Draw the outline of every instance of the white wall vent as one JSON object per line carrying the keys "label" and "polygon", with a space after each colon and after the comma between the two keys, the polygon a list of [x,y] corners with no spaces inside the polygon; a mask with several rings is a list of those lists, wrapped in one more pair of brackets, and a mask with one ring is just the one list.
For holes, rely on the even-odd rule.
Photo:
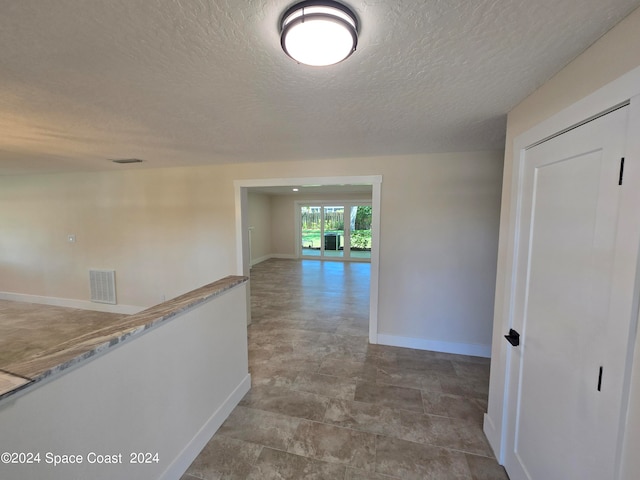
{"label": "white wall vent", "polygon": [[115,270],[92,270],[89,271],[90,275],[90,279],[91,301],[99,303],[116,304],[115,274]]}

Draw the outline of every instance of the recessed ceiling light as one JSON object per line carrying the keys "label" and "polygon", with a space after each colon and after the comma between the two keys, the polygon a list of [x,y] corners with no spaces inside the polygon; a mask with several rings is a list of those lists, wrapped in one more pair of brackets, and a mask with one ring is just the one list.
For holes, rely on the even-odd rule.
{"label": "recessed ceiling light", "polygon": [[308,0],[298,3],[287,10],[282,17],[281,24],[281,45],[286,54],[298,62],[309,66],[326,66],[338,63],[349,57],[356,49],[358,37],[358,24],[355,14],[347,7],[339,2],[327,0],[323,1]]}

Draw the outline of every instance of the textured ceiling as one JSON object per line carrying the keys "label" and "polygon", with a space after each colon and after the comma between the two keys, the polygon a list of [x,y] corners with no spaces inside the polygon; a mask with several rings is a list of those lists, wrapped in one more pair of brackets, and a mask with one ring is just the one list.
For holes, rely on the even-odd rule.
{"label": "textured ceiling", "polygon": [[[372,185],[360,185],[352,184],[350,185],[296,185],[272,187],[250,187],[250,192],[273,196],[295,196],[308,199],[314,196],[333,195],[340,199],[340,195],[357,195],[371,199],[372,195]],[[297,187],[298,191],[292,189]]]}
{"label": "textured ceiling", "polygon": [[[296,64],[279,49],[278,19],[291,0],[56,0],[0,0],[0,174],[132,168],[251,161],[303,159],[499,149],[503,147],[507,112],[634,9],[640,0],[352,0],[348,2],[361,20],[361,33],[357,52],[344,63],[319,69]],[[132,157],[144,159],[144,164],[117,167],[107,159]]]}

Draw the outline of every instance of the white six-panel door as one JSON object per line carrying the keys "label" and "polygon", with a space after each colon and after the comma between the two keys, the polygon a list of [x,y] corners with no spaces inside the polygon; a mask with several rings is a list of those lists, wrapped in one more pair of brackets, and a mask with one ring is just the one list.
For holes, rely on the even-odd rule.
{"label": "white six-panel door", "polygon": [[625,138],[628,110],[626,106],[527,150],[525,154],[521,202],[513,326],[521,335],[519,346],[510,347],[508,427],[505,466],[511,480],[606,480],[614,478],[628,337],[629,318],[616,318],[611,303],[617,299],[611,295],[616,273],[615,244],[620,224],[618,214],[621,187],[619,183],[621,160],[624,156]]}

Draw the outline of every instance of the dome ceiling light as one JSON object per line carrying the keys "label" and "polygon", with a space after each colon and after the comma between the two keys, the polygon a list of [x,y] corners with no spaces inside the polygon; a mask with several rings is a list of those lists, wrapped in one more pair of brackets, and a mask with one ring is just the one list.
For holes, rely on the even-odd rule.
{"label": "dome ceiling light", "polygon": [[321,1],[308,0],[298,3],[287,10],[282,17],[281,24],[281,45],[286,54],[299,63],[312,66],[326,66],[338,63],[346,59],[356,50],[358,26],[355,14],[343,4],[331,0]]}

